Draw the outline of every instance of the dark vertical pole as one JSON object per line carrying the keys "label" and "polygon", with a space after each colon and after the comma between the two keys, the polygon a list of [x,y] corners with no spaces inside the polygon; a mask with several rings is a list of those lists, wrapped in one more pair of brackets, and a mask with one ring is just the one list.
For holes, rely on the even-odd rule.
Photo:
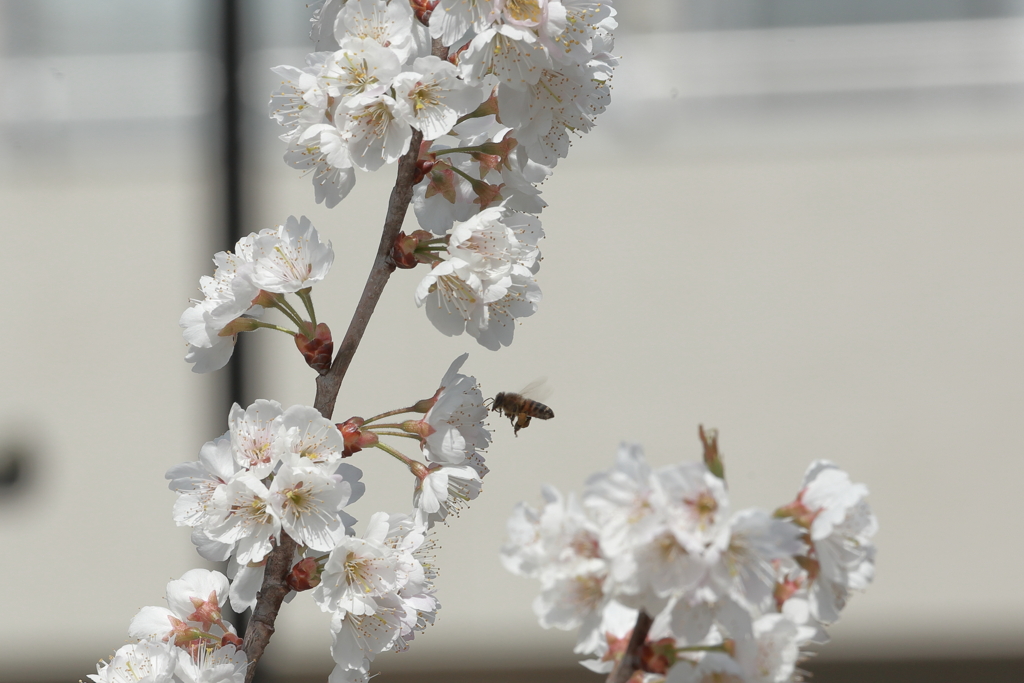
{"label": "dark vertical pole", "polygon": [[[242,15],[245,0],[221,0],[219,48],[220,61],[223,66],[220,125],[222,142],[221,185],[223,238],[223,249],[233,250],[236,243],[243,235],[243,183],[244,125],[242,99],[241,68],[243,60]],[[245,335],[239,335],[232,358],[224,370],[228,403],[247,404],[245,377],[246,351]],[[248,620],[246,614],[239,614],[232,620],[238,632],[244,636]]]}
{"label": "dark vertical pole", "polygon": [[[221,0],[221,18],[220,55],[223,66],[223,90],[221,124],[222,145],[223,209],[224,249],[233,250],[235,244],[243,235],[243,214],[242,156],[244,152],[242,93],[240,73],[242,62],[241,14],[244,0]],[[226,368],[229,403],[237,402],[245,405],[244,371],[246,344],[240,334],[231,360]]]}

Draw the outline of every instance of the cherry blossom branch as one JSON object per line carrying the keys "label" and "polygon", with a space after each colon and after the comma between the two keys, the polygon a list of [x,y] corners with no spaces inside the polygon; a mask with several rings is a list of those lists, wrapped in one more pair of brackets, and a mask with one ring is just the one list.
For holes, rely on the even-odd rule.
{"label": "cherry blossom branch", "polygon": [[607,679],[607,683],[625,683],[630,680],[634,672],[640,668],[641,663],[640,650],[646,642],[647,637],[654,620],[642,609],[639,614],[626,650]]}
{"label": "cherry blossom branch", "polygon": [[[380,244],[370,273],[348,329],[328,374],[317,377],[317,391],[314,406],[326,419],[331,417],[343,379],[391,273],[396,267],[391,257],[391,248],[402,226],[407,209],[412,197],[414,171],[422,134],[415,130],[408,153],[399,161],[396,183],[392,191]],[[275,629],[274,625],[284,598],[289,591],[286,580],[292,565],[296,544],[286,533],[281,532],[282,542],[268,556],[263,583],[245,635],[243,647],[250,662],[244,683],[251,683],[256,667]]]}
{"label": "cherry blossom branch", "polygon": [[[345,376],[385,286],[396,266],[392,256],[392,247],[401,229],[412,198],[416,165],[423,136],[420,131],[414,129],[408,151],[399,161],[395,184],[391,193],[380,242],[371,270],[347,330],[329,371],[316,379],[317,391],[313,407],[330,420]],[[284,598],[290,590],[286,583],[296,546],[295,541],[282,531],[280,544],[268,555],[263,583],[244,639],[243,648],[250,663],[244,683],[251,683],[255,674],[256,666],[275,630],[274,625]],[[443,59],[447,57],[447,48],[435,39],[432,48],[433,54]]]}
{"label": "cherry blossom branch", "polygon": [[[403,224],[413,193],[413,181],[423,133],[414,129],[408,152],[399,161],[396,181],[392,190],[378,251],[363,291],[347,330],[328,373],[317,378],[317,389],[314,405],[326,418],[331,419],[341,385],[389,277],[396,267],[392,254],[392,248]],[[432,44],[432,54],[442,59],[447,59],[448,49],[435,39]]]}
{"label": "cherry blossom branch", "polygon": [[267,557],[264,580],[244,636],[243,647],[249,662],[244,683],[251,683],[256,672],[256,666],[275,630],[274,625],[284,598],[291,589],[287,586],[286,579],[291,569],[296,546],[296,542],[282,531],[281,542]]}
{"label": "cherry blossom branch", "polygon": [[414,131],[409,150],[399,161],[396,181],[391,193],[388,209],[377,254],[351,321],[328,373],[317,378],[317,389],[314,405],[328,420],[332,416],[336,400],[346,373],[353,358],[384,288],[396,266],[391,254],[393,245],[401,229],[413,192],[413,181],[422,135],[421,131]]}

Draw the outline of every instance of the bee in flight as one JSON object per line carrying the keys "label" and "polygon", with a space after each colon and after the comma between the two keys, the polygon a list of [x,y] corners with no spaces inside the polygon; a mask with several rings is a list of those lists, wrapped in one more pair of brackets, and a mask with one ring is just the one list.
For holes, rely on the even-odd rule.
{"label": "bee in flight", "polygon": [[494,397],[490,409],[498,412],[509,418],[514,427],[514,434],[518,435],[519,430],[528,426],[533,418],[546,420],[555,416],[551,408],[537,400],[525,396],[535,392],[540,383],[538,382],[530,385],[520,393],[508,392],[500,392]]}

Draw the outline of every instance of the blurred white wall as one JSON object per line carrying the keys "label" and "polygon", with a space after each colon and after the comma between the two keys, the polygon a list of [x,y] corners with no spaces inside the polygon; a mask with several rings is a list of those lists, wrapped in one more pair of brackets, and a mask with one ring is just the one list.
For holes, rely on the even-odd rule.
{"label": "blurred white wall", "polygon": [[[571,664],[572,635],[541,631],[529,607],[538,587],[504,573],[497,558],[508,513],[517,500],[537,500],[541,482],[576,491],[589,473],[609,466],[620,440],[642,441],[654,465],[698,457],[697,423],[719,427],[735,507],[771,507],[791,499],[810,460],[829,457],[869,486],[880,524],[877,584],[852,601],[823,658],[1024,654],[1020,487],[1024,472],[1024,359],[1024,232],[1024,24],[1016,20],[965,21],[623,36],[612,107],[545,185],[543,303],[507,350],[487,352],[468,337],[444,338],[411,301],[420,272],[395,272],[346,382],[335,417],[374,413],[430,394],[450,361],[464,351],[487,396],[547,375],[557,417],[513,436],[507,423],[496,419],[485,492],[462,517],[439,531],[440,619],[405,655],[380,658],[381,668]],[[0,494],[0,604],[13,618],[0,620],[0,661],[8,675],[42,679],[81,675],[125,640],[126,625],[139,606],[160,603],[165,582],[201,562],[173,521],[162,473],[226,428],[215,378],[190,374],[176,323],[211,256],[210,153],[203,117],[213,105],[193,102],[206,77],[183,51],[154,58],[182,79],[122,105],[129,114],[89,139],[77,136],[88,95],[72,96],[67,119],[45,125],[24,113],[28,82],[51,94],[59,77],[20,56],[3,61],[0,221],[8,245],[8,332],[0,344],[0,451],[28,453],[26,487]],[[333,241],[338,257],[328,282],[316,291],[318,313],[340,337],[363,282],[383,215],[391,172],[361,176],[354,194],[333,211],[314,204],[310,184],[282,164],[273,127],[254,103],[252,131],[264,141],[250,164],[252,230],[304,213]],[[274,672],[297,674],[330,669],[326,622],[303,595],[285,609],[266,661]],[[312,403],[313,379],[285,336],[259,333],[253,374],[261,395],[289,403]],[[410,484],[390,462],[359,454],[369,492],[352,513],[408,509]],[[63,73],[68,93],[119,92],[121,68],[76,59]],[[254,102],[266,100],[275,63],[301,63],[304,48],[253,52]],[[181,112],[166,120],[133,113],[155,105]],[[49,654],[58,638],[66,660]]]}

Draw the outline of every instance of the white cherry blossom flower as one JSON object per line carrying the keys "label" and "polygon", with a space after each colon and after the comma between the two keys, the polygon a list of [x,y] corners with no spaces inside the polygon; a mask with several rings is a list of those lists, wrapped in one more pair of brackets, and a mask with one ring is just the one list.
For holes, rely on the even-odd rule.
{"label": "white cherry blossom flower", "polygon": [[565,498],[552,486],[542,486],[542,493],[545,503],[539,512],[522,503],[516,507],[507,524],[509,540],[502,548],[501,557],[506,569],[517,574],[540,579],[547,586],[563,577],[593,570],[595,560],[604,562],[605,558],[600,545],[600,530],[596,522],[589,517],[572,494]]}
{"label": "white cherry blossom flower", "polygon": [[374,96],[381,95],[390,85],[393,78],[399,74],[402,62],[396,53],[371,38],[348,37],[341,42],[341,48],[328,59],[320,76],[326,84],[328,94],[339,99],[344,99],[359,95]]}
{"label": "white cherry blossom flower", "polygon": [[819,460],[812,463],[805,475],[803,487],[797,499],[810,519],[811,559],[817,563],[817,571],[812,574],[809,595],[812,612],[818,620],[827,624],[836,621],[846,602],[850,590],[864,590],[873,579],[875,550],[872,540],[877,530],[877,521],[865,499],[868,492],[865,485],[852,483],[847,473],[828,461]]}
{"label": "white cherry blossom flower", "polygon": [[325,418],[314,408],[307,406],[292,406],[285,411],[279,419],[280,429],[277,442],[282,458],[294,466],[313,463],[333,472],[344,451],[344,439],[333,422]]}
{"label": "white cherry blossom flower", "polygon": [[249,663],[245,653],[229,644],[223,647],[202,647],[194,649],[193,654],[183,649],[178,649],[177,675],[183,683],[244,683]]}
{"label": "white cherry blossom flower", "polygon": [[737,639],[736,657],[744,671],[744,681],[751,683],[787,683],[792,680],[800,657],[800,628],[783,614],[765,614],[753,622],[753,639]]}
{"label": "white cherry blossom flower", "polygon": [[476,338],[481,345],[494,350],[512,343],[515,319],[533,314],[541,297],[540,290],[534,279],[535,270],[539,267],[537,242],[543,235],[539,220],[532,216],[509,212],[503,207],[494,207],[482,211],[468,221],[454,226],[448,249],[449,258],[437,264],[421,282],[416,291],[417,304],[426,308],[428,318],[441,332],[450,336],[467,332]]}
{"label": "white cherry blossom flower", "polygon": [[686,552],[694,557],[704,555],[728,523],[728,496],[723,481],[709,472],[704,463],[686,463],[671,466],[657,470],[656,477],[660,497],[664,506],[664,518],[666,526]]}
{"label": "white cherry blossom flower", "polygon": [[[412,128],[406,123],[398,118],[396,101],[392,97],[383,95],[357,95],[346,100],[343,105],[345,120],[343,134],[347,140],[350,158],[354,166],[366,171],[375,171],[386,163],[393,163],[408,151],[412,136]],[[339,116],[342,110],[339,106]]]}
{"label": "white cherry blossom flower", "polygon": [[300,68],[284,65],[273,68],[272,71],[282,79],[278,87],[272,94],[269,104],[271,117],[290,131],[303,130],[310,126],[324,121],[329,102],[325,84],[319,77],[329,53],[314,53],[307,56],[307,67]]}
{"label": "white cherry blossom flower", "polygon": [[596,117],[606,109],[610,101],[610,81],[601,76],[602,70],[608,68],[604,63],[589,65],[563,65],[558,69],[544,69],[535,82],[521,88],[501,87],[497,93],[503,123],[516,127],[516,137],[533,160],[550,167],[556,166],[558,159],[567,156],[570,144],[569,131],[579,136],[591,130],[595,124]]}
{"label": "white cherry blossom flower", "polygon": [[396,112],[399,119],[422,132],[425,140],[433,140],[449,132],[460,117],[477,107],[489,93],[480,88],[472,88],[457,77],[457,68],[452,64],[435,56],[418,57],[413,63],[411,71],[404,72],[395,77],[392,86],[395,92]]}
{"label": "white cherry blossom flower", "polygon": [[764,511],[751,509],[737,512],[730,521],[728,529],[723,529],[721,542],[715,544],[721,546],[718,562],[711,566],[711,578],[720,589],[740,601],[762,611],[768,611],[772,600],[772,593],[777,577],[773,562],[777,560],[786,560],[800,554],[806,549],[800,538],[802,531],[791,522],[774,518]]}
{"label": "white cherry blossom flower", "polygon": [[370,39],[394,52],[401,63],[408,63],[420,49],[423,41],[414,40],[413,32],[415,21],[411,6],[408,1],[394,2],[385,2],[385,0],[348,0],[340,10],[334,27],[335,37],[339,44],[345,45],[353,38]]}
{"label": "white cherry blossom flower", "polygon": [[565,9],[565,19],[560,32],[552,35],[546,26],[540,37],[546,42],[553,58],[560,63],[585,64],[597,50],[611,50],[611,45],[595,45],[594,35],[599,31],[610,31],[617,27],[616,12],[611,3],[604,0],[559,0]]}
{"label": "white cherry blossom flower", "polygon": [[644,457],[642,448],[636,444],[622,444],[619,448],[614,467],[610,470],[592,475],[585,483],[583,502],[600,529],[601,546],[609,556],[615,556],[653,538],[660,528],[659,505],[656,496],[653,474]]}
{"label": "white cherry blossom flower", "polygon": [[[179,321],[185,340],[189,345],[186,360],[194,364],[192,372],[203,373],[213,371],[224,366],[232,354],[236,338],[235,334],[225,335],[221,334],[229,323],[242,316],[259,317],[263,311],[262,307],[251,304],[259,292],[259,288],[251,280],[251,260],[241,253],[218,252],[213,258],[217,268],[213,277],[203,276],[200,280],[200,288],[205,297],[202,301],[198,301],[183,313]],[[239,242],[236,250],[244,243]]]}
{"label": "white cherry blossom flower", "polygon": [[468,221],[480,210],[479,205],[473,203],[476,196],[468,179],[455,172],[454,168],[473,176],[472,159],[449,159],[443,164],[436,164],[420,183],[415,186],[412,203],[417,220],[421,227],[441,236],[451,229],[455,221]]}
{"label": "white cherry blossom flower", "polygon": [[434,38],[439,38],[445,46],[452,46],[462,38],[471,29],[479,33],[487,29],[497,17],[497,13],[491,0],[441,0],[432,13],[429,21],[430,35]]}
{"label": "white cherry blossom flower", "polygon": [[174,679],[174,672],[177,661],[173,646],[169,643],[143,641],[137,643],[125,645],[118,649],[108,662],[100,662],[97,666],[97,673],[87,675],[95,683],[171,683]]}
{"label": "white cherry blossom flower", "polygon": [[215,508],[211,526],[206,530],[210,537],[222,543],[236,543],[236,557],[240,563],[259,562],[272,550],[274,541],[281,531],[281,523],[274,506],[270,504],[270,492],[260,480],[249,472],[244,471],[237,474],[227,486],[218,488],[214,494],[211,507]]}
{"label": "white cherry blossom flower", "polygon": [[463,375],[459,371],[468,357],[468,352],[457,358],[447,370],[433,399],[433,404],[421,421],[425,434],[422,438],[422,453],[429,462],[459,464],[478,450],[486,449],[490,442],[490,433],[483,425],[488,413],[481,391],[474,377]]}
{"label": "white cherry blossom flower", "polygon": [[212,441],[207,442],[200,450],[198,461],[183,463],[171,468],[164,476],[170,480],[169,488],[179,493],[173,509],[173,517],[178,526],[202,527],[209,521],[209,507],[215,490],[227,484],[239,468],[235,461],[230,436],[226,434]]}
{"label": "white cherry blossom flower", "polygon": [[[533,604],[533,609],[542,627],[569,630],[579,627],[578,644],[586,644],[600,637],[599,630],[603,620],[603,609],[613,597],[606,590],[608,567],[604,560],[590,560],[577,565],[574,572],[560,577],[544,588]],[[586,649],[592,645],[582,645]]]}
{"label": "white cherry blossom flower", "polygon": [[295,466],[287,462],[278,470],[270,487],[270,499],[275,508],[283,529],[287,533],[300,544],[321,552],[331,551],[345,534],[345,528],[338,514],[339,509],[347,504],[351,495],[351,486],[339,477],[326,474],[322,469],[313,464]]}
{"label": "white cherry blossom flower", "polygon": [[492,26],[474,37],[467,50],[459,60],[463,78],[470,84],[475,86],[486,82],[487,76],[492,75],[497,79],[500,86],[523,90],[537,83],[544,69],[552,68],[551,56],[531,30],[506,24]]}
{"label": "white cherry blossom flower", "polygon": [[439,521],[443,521],[451,514],[458,515],[468,504],[472,500],[479,496],[482,486],[482,479],[489,471],[482,456],[474,454],[458,465],[451,465],[434,463],[428,467],[428,473],[422,478],[417,478],[413,497],[415,518],[420,523],[424,524],[429,528]]}
{"label": "white cherry blossom flower", "polygon": [[181,647],[200,637],[202,633],[212,631],[214,626],[218,627],[214,635],[233,632],[231,625],[222,619],[221,608],[227,600],[229,587],[227,578],[223,574],[204,569],[194,569],[185,573],[181,578],[168,583],[166,589],[167,608],[151,606],[143,607],[132,620],[129,626],[129,635],[135,638],[173,642]]}
{"label": "white cherry blossom flower", "polygon": [[259,479],[263,479],[273,471],[279,460],[279,447],[276,442],[280,424],[279,419],[283,413],[282,407],[277,401],[258,399],[244,411],[237,403],[233,404],[229,416],[229,431],[231,447],[236,463]]}
{"label": "white cherry blossom flower", "polygon": [[374,611],[365,615],[346,611],[333,612],[331,624],[332,638],[331,654],[336,664],[344,670],[365,673],[376,656],[382,652],[392,649],[402,630],[405,611],[400,599],[394,594],[377,599]]}
{"label": "white cherry blossom flower", "polygon": [[398,570],[400,557],[385,540],[390,530],[387,513],[379,512],[372,516],[362,537],[342,537],[331,553],[321,575],[321,583],[313,589],[313,598],[323,611],[348,613],[357,616],[372,614],[376,612],[379,600],[395,593],[400,589]]}
{"label": "white cherry blossom flower", "polygon": [[348,195],[355,185],[356,178],[347,143],[342,134],[333,123],[313,125],[288,138],[289,147],[285,154],[284,159],[287,164],[309,175],[313,184],[316,203],[324,203],[327,208],[332,208]]}
{"label": "white cherry blossom flower", "polygon": [[290,215],[285,223],[272,232],[261,234],[255,239],[253,247],[253,261],[251,279],[262,290],[277,293],[292,293],[309,287],[321,281],[327,274],[334,260],[334,253],[330,242],[323,244],[315,228],[304,215],[300,220]]}

